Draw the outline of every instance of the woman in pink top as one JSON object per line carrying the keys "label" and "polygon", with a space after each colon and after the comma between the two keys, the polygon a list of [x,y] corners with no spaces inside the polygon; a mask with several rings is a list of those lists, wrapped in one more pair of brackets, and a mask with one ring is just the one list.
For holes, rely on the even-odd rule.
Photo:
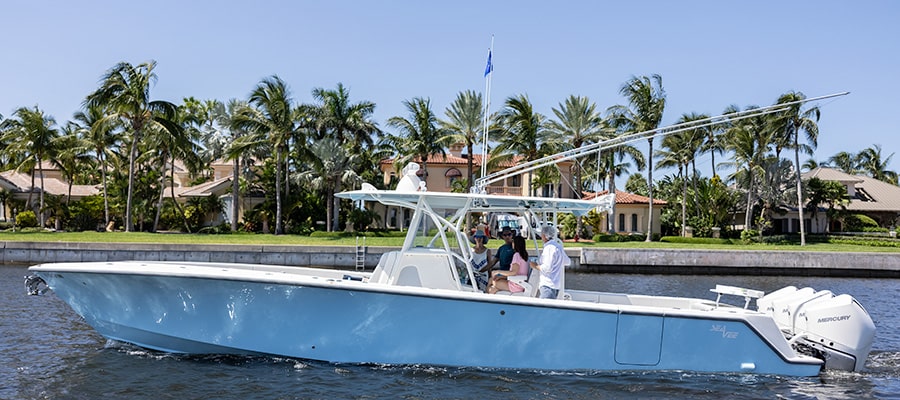
{"label": "woman in pink top", "polygon": [[516,235],[513,239],[513,248],[515,252],[512,259],[511,268],[509,271],[502,270],[493,272],[491,279],[491,285],[488,292],[493,294],[499,291],[519,292],[523,292],[524,288],[514,282],[511,282],[506,278],[517,275],[527,277],[529,266],[527,260],[528,258],[527,245],[524,237]]}

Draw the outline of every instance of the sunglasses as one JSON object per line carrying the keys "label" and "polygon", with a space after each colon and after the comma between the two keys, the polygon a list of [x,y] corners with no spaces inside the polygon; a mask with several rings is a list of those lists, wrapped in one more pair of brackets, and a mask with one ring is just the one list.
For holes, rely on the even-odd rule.
{"label": "sunglasses", "polygon": [[506,232],[508,233],[502,233],[501,236],[506,237],[512,236],[512,233],[510,232]]}

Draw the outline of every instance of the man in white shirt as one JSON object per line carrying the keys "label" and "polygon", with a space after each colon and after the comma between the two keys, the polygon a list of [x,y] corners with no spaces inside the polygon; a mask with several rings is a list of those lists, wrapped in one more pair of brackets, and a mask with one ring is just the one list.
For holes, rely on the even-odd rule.
{"label": "man in white shirt", "polygon": [[554,226],[544,225],[541,230],[541,239],[545,243],[540,257],[540,263],[530,262],[531,267],[538,269],[541,273],[539,286],[540,298],[557,298],[559,293],[561,278],[568,257],[565,253],[562,244],[557,238],[557,230]]}

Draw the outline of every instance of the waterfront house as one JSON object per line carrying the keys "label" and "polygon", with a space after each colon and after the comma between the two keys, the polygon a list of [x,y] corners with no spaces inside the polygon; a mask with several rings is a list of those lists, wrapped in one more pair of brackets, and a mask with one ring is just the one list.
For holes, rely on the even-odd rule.
{"label": "waterfront house", "polygon": [[[849,213],[866,215],[876,221],[883,228],[894,228],[900,220],[900,186],[888,183],[863,175],[851,175],[832,168],[818,167],[802,175],[804,180],[815,178],[826,181],[836,181],[846,187],[850,202],[846,205],[846,209]],[[832,231],[842,231],[839,221],[829,221]]]}
{"label": "waterfront house", "polygon": [[[532,173],[515,175],[486,186],[486,193],[513,196],[529,196],[576,198],[580,197],[589,198],[606,194],[607,192],[575,194],[574,187],[563,182],[573,182],[573,161],[568,160],[557,163],[557,167],[561,178],[552,184],[544,185],[529,194],[529,189],[537,176]],[[419,177],[426,182],[426,188],[430,191],[451,192],[454,181],[468,177],[468,159],[470,155],[462,153],[463,144],[451,145],[447,155],[431,155],[427,161],[427,176],[421,168],[418,173]],[[617,231],[621,233],[646,233],[649,198],[617,190],[616,211]],[[386,207],[379,204],[371,204],[373,210],[383,218],[376,224],[382,228],[397,229],[406,227],[411,216],[408,209],[396,207]],[[394,158],[382,160],[381,167],[385,186],[389,188],[398,180],[401,166],[396,166]],[[660,232],[660,212],[666,201],[654,199],[653,232]],[[520,156],[515,156],[500,163],[496,168],[503,169],[515,166],[524,159]],[[482,158],[480,154],[471,155],[476,177],[480,175]]]}

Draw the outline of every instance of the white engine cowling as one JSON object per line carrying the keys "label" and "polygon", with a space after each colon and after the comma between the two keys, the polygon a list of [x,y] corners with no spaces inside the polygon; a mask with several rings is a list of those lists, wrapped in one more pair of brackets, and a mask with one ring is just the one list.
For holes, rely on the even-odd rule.
{"label": "white engine cowling", "polygon": [[771,315],[780,328],[785,332],[797,350],[806,353],[811,353],[825,359],[825,368],[858,371],[863,368],[874,339],[875,327],[871,318],[864,308],[852,297],[846,294],[835,296],[829,291],[816,291],[811,288],[798,289],[792,286],[778,290],[757,300],[758,310]]}

